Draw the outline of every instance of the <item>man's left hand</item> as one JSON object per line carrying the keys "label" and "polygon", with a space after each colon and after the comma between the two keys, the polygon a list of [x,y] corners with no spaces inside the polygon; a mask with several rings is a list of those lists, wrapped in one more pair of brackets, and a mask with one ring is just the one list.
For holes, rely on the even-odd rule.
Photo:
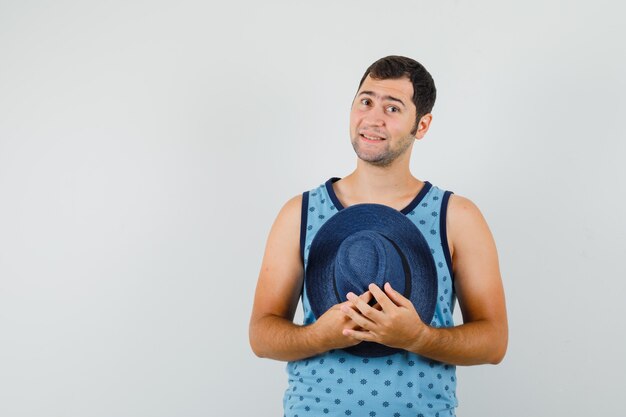
{"label": "man's left hand", "polygon": [[381,309],[376,308],[369,305],[353,293],[347,293],[347,299],[352,302],[356,310],[344,305],[341,310],[363,329],[362,331],[350,329],[344,329],[343,334],[360,340],[380,343],[387,346],[409,350],[409,348],[414,347],[429,329],[421,320],[411,301],[392,288],[390,284],[386,283],[383,290],[375,284],[369,284],[369,290],[376,299]]}

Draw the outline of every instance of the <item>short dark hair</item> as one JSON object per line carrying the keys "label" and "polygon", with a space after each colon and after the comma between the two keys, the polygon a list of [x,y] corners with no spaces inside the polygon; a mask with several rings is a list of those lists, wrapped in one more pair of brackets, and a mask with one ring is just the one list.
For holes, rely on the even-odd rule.
{"label": "short dark hair", "polygon": [[370,65],[363,75],[358,88],[360,88],[367,76],[376,79],[397,79],[405,77],[409,79],[413,86],[413,95],[412,100],[416,108],[417,113],[414,131],[416,131],[419,121],[423,115],[430,113],[434,105],[436,98],[436,88],[432,77],[425,67],[418,62],[410,58],[402,56],[391,55],[380,59]]}

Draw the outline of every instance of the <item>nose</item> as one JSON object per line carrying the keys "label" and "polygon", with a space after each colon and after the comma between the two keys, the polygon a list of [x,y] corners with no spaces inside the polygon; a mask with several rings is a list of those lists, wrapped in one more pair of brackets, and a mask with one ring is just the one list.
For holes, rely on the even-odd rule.
{"label": "nose", "polygon": [[381,106],[375,106],[368,112],[366,120],[369,125],[376,126],[383,126],[385,122],[384,119],[384,108]]}

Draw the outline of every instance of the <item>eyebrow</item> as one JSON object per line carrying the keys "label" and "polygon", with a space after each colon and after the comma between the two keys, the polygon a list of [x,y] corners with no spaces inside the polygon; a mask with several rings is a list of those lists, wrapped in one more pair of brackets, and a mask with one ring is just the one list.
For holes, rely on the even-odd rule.
{"label": "eyebrow", "polygon": [[404,107],[406,107],[405,103],[401,100],[398,98],[389,95],[383,96],[382,97],[371,91],[361,91],[358,95],[358,96],[365,95],[369,95],[374,97],[378,99],[388,100],[396,102],[399,102]]}

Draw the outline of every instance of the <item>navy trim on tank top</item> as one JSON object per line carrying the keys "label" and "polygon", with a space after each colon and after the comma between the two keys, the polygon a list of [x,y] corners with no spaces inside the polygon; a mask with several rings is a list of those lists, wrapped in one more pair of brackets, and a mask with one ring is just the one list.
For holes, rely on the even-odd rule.
{"label": "navy trim on tank top", "polygon": [[333,204],[338,211],[344,208],[342,205],[339,201],[336,195],[332,186],[332,182],[333,183],[341,179],[341,178],[337,177],[333,177],[326,181],[325,186],[327,190],[327,192]]}
{"label": "navy trim on tank top", "polygon": [[305,191],[302,196],[301,220],[300,237],[300,251],[301,259],[304,266],[304,248],[305,244],[306,232],[308,217],[308,211],[309,191]]}
{"label": "navy trim on tank top", "polygon": [[410,202],[408,206],[401,210],[401,213],[405,214],[405,215],[409,213],[415,208],[428,192],[432,187],[431,183],[427,181],[425,181],[423,186],[420,191],[414,199]]}
{"label": "navy trim on tank top", "polygon": [[[419,192],[413,200],[403,209],[400,212],[405,215],[412,211],[419,203],[432,187],[432,185],[429,181],[425,181],[423,186]],[[342,178],[332,177],[325,184],[328,193],[334,205],[338,211],[344,208],[338,199],[334,191],[332,184]]]}
{"label": "navy trim on tank top", "polygon": [[440,225],[440,231],[443,249],[444,255],[448,268],[450,272],[452,282],[454,283],[454,275],[453,271],[450,251],[448,243],[447,234],[446,222],[448,202],[450,197],[453,192],[451,191],[445,191],[445,192],[442,198],[441,208]]}

